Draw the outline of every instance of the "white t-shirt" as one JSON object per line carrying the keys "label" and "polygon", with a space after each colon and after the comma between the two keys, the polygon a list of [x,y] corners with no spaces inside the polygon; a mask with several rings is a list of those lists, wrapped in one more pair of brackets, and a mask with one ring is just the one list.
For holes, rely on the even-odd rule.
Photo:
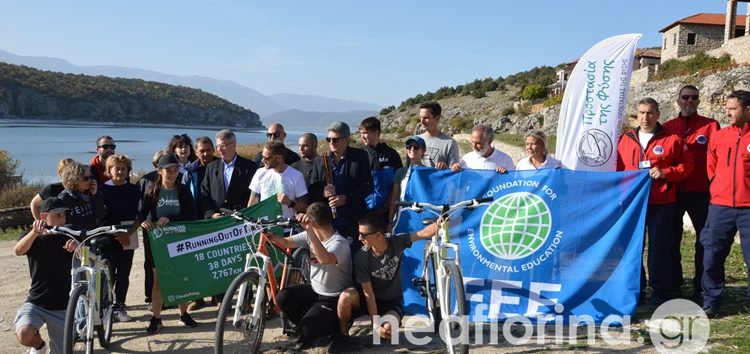
{"label": "white t-shirt", "polygon": [[535,167],[531,161],[530,162],[530,157],[525,157],[519,160],[516,166],[516,170],[530,170],[548,168],[559,168],[563,167],[561,161],[554,158],[549,155],[547,155],[544,163],[540,167]]}
{"label": "white t-shirt", "polygon": [[486,158],[482,156],[476,151],[472,151],[464,155],[461,159],[461,164],[462,168],[488,170],[495,170],[501,166],[509,170],[514,170],[514,164],[511,157],[503,152],[493,147],[494,151],[490,156]]}
{"label": "white t-shirt", "polygon": [[648,133],[644,132],[641,130],[639,130],[639,140],[641,147],[645,150],[647,147],[648,143],[652,137],[653,137],[654,133]]}
{"label": "white t-shirt", "polygon": [[[308,191],[302,173],[288,165],[285,170],[280,174],[274,170],[263,167],[258,169],[252,178],[249,189],[259,195],[261,201],[271,197],[275,197],[278,193],[282,192],[288,196],[288,198],[296,202],[299,198],[308,194]],[[290,218],[295,216],[295,212],[286,205],[282,205],[282,213],[284,218]]]}

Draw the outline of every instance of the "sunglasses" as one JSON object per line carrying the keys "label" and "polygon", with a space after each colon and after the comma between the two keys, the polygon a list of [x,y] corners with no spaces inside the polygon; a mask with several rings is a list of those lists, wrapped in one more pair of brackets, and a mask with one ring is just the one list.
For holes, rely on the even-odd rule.
{"label": "sunglasses", "polygon": [[360,237],[365,238],[378,232],[379,231],[372,231],[374,232],[366,233],[367,234],[359,233],[359,235]]}
{"label": "sunglasses", "polygon": [[281,136],[281,133],[277,132],[273,132],[275,133],[268,133],[266,134],[267,138],[277,138]]}
{"label": "sunglasses", "polygon": [[406,150],[420,149],[420,146],[416,145],[406,145]]}
{"label": "sunglasses", "polygon": [[88,176],[84,176],[80,177],[80,181],[87,181],[91,180],[92,177],[89,174]]}
{"label": "sunglasses", "polygon": [[694,100],[698,100],[699,99],[699,95],[681,95],[681,98],[686,101],[690,99]]}
{"label": "sunglasses", "polygon": [[280,156],[278,155],[273,155],[267,156],[261,155],[262,159],[262,160],[266,161],[271,159],[276,156]]}
{"label": "sunglasses", "polygon": [[98,146],[99,148],[115,150],[116,148],[116,144],[105,144]]}
{"label": "sunglasses", "polygon": [[343,139],[344,138],[336,137],[326,137],[326,141],[329,143],[337,144],[337,143]]}

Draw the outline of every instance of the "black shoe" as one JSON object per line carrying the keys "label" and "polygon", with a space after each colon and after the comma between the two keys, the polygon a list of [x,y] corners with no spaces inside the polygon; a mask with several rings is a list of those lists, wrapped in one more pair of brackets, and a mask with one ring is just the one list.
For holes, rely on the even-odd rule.
{"label": "black shoe", "polygon": [[188,312],[184,313],[186,314],[180,315],[179,320],[180,323],[189,328],[196,327],[198,324],[191,316]]}
{"label": "black shoe", "polygon": [[705,306],[704,308],[703,306],[703,311],[709,319],[710,318],[718,318],[719,316],[719,307],[717,306]]}
{"label": "black shoe", "polygon": [[145,331],[149,334],[155,334],[159,332],[163,326],[162,322],[160,318],[151,317],[149,321],[149,325]]}
{"label": "black shoe", "polygon": [[303,350],[308,349],[312,347],[312,341],[307,340],[301,336],[295,341],[293,349],[298,350]]}

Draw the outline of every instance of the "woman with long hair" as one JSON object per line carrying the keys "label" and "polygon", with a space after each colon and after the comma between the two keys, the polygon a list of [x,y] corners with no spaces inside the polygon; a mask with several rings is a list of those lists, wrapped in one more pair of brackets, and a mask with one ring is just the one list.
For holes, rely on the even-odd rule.
{"label": "woman with long hair", "polygon": [[[140,226],[147,230],[163,227],[173,221],[186,221],[195,219],[193,200],[187,187],[177,181],[179,170],[178,158],[173,154],[166,154],[159,159],[157,174],[155,180],[144,196],[140,207],[138,220],[143,220]],[[154,279],[151,296],[152,304],[152,316],[146,331],[150,334],[156,334],[162,327],[161,314],[163,301],[159,287],[158,275],[151,251],[150,242],[144,242],[145,260],[152,270]],[[188,327],[195,327],[197,324],[187,311],[187,303],[178,304],[180,316],[180,323]]]}

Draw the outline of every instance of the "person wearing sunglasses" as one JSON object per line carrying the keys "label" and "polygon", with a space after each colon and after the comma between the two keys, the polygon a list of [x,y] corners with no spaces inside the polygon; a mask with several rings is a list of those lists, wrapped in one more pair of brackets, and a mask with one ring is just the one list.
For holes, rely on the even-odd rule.
{"label": "person wearing sunglasses", "polygon": [[311,183],[308,189],[311,202],[325,202],[332,209],[336,210],[333,227],[348,240],[353,250],[361,246],[356,237],[356,227],[358,219],[366,214],[367,208],[365,198],[373,191],[369,157],[364,150],[349,146],[350,128],[346,123],[338,121],[329,125],[326,139],[330,153],[326,157],[330,172],[331,180],[329,184],[323,158],[315,162],[311,176]]}
{"label": "person wearing sunglasses", "polygon": [[676,280],[675,293],[681,293],[680,287],[684,281],[681,260],[680,244],[682,240],[683,226],[683,215],[687,212],[694,227],[696,235],[694,253],[693,297],[700,300],[701,279],[703,270],[703,248],[700,242],[700,236],[707,218],[710,195],[706,164],[709,143],[713,134],[721,128],[716,120],[699,115],[697,109],[700,102],[698,89],[692,85],[685,85],[680,89],[676,100],[680,110],[678,116],[662,124],[665,130],[682,138],[687,148],[692,154],[694,168],[685,180],[676,184],[677,196],[673,221],[674,232],[673,245],[674,276]]}
{"label": "person wearing sunglasses", "polygon": [[106,182],[110,179],[106,175],[106,166],[105,166],[107,158],[115,153],[116,145],[113,138],[107,135],[103,135],[98,138],[96,142],[96,155],[92,157],[89,163],[91,170],[92,176],[100,185]]}
{"label": "person wearing sunglasses", "polygon": [[[287,135],[283,126],[279,123],[274,123],[269,126],[267,131],[266,136],[269,142],[275,141],[284,144],[285,139]],[[285,164],[290,165],[300,160],[299,155],[290,149],[285,147],[286,151],[285,150],[284,160]],[[259,166],[263,166],[262,152],[258,152],[255,157],[254,162]]]}
{"label": "person wearing sunglasses", "polygon": [[70,228],[76,230],[90,230],[100,226],[106,215],[106,209],[102,193],[99,190],[97,181],[93,177],[90,167],[77,161],[65,166],[62,171],[61,178],[65,190],[58,195],[68,209],[67,216],[67,222]]}

